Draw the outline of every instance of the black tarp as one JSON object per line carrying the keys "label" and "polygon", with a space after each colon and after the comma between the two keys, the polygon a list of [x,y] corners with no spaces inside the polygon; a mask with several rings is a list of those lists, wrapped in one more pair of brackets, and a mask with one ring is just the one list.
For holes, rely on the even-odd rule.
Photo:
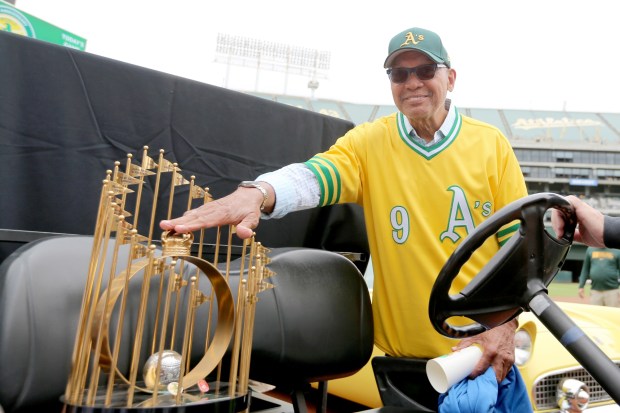
{"label": "black tarp", "polygon": [[[260,174],[293,162],[300,162],[327,148],[353,125],[349,122],[241,93],[0,31],[0,229],[7,229],[79,234],[93,234],[102,178],[115,161],[124,162],[128,153],[140,156],[143,146],[148,146],[150,155],[156,158],[160,149],[165,151],[166,159],[178,163],[185,177],[194,175],[199,186],[208,186],[215,199],[232,191],[241,180],[251,180]],[[367,253],[366,237],[360,210],[357,206],[345,205],[295,213],[280,220],[263,221],[257,231],[257,239],[267,246],[277,247],[292,246]],[[0,262],[14,246],[4,243],[0,248]]]}

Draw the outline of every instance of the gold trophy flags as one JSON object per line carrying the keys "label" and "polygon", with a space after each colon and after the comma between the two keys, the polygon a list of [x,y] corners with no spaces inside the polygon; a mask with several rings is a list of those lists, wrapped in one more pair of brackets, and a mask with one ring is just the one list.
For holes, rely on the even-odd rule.
{"label": "gold trophy flags", "polygon": [[[161,149],[156,161],[147,155],[148,147],[144,147],[141,161],[136,161],[128,154],[124,169],[117,161],[113,170],[107,171],[103,184],[92,249],[73,352],[71,370],[64,396],[65,412],[90,411],[94,408],[112,412],[176,406],[186,408],[212,403],[224,403],[227,411],[242,411],[248,408],[248,379],[255,304],[259,293],[272,286],[264,280],[274,274],[267,268],[269,251],[253,238],[244,241],[239,260],[240,269],[237,291],[231,291],[229,283],[234,227],[214,228],[217,241],[212,261],[204,257],[202,245],[206,230],[201,230],[196,241],[193,234],[161,233],[159,242],[151,241],[158,225],[155,218],[162,175],[172,173],[168,209],[169,216],[175,203],[189,209],[212,200],[208,190],[195,185],[195,177],[186,180],[177,164],[166,160]],[[147,223],[149,234],[140,234],[137,220],[141,203],[152,211]],[[153,199],[142,199],[144,185],[153,185]],[[178,195],[174,189],[181,185],[190,185],[189,194]],[[221,233],[228,231],[227,244],[220,246]],[[221,252],[227,262],[217,263]],[[219,269],[226,268],[225,275]]]}

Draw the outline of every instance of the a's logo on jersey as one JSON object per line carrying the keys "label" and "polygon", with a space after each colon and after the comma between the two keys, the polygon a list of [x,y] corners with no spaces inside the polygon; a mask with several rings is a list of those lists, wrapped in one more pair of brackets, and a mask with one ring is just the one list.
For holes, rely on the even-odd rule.
{"label": "a's logo on jersey", "polygon": [[411,32],[408,32],[405,37],[405,41],[399,46],[402,47],[411,44],[417,45],[420,42],[424,40],[424,35],[416,35]]}
{"label": "a's logo on jersey", "polygon": [[453,192],[453,197],[448,222],[447,228],[440,236],[440,240],[442,241],[447,238],[456,243],[461,237],[457,232],[457,228],[463,228],[466,236],[475,229],[474,222],[464,191],[459,186],[452,186],[447,189]]}

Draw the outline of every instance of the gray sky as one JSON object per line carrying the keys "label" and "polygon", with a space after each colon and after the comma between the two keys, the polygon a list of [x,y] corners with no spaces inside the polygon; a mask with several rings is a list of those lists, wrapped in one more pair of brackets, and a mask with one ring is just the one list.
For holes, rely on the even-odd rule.
{"label": "gray sky", "polygon": [[243,90],[310,96],[307,77],[289,76],[287,83],[283,73],[234,68],[227,74],[226,65],[215,61],[215,45],[218,32],[331,52],[331,66],[328,79],[320,79],[316,97],[359,103],[392,104],[388,80],[382,65],[390,38],[404,29],[415,26],[435,30],[442,37],[457,72],[456,88],[451,96],[457,106],[487,108],[620,112],[620,105],[616,101],[620,93],[620,84],[615,73],[620,62],[620,53],[616,44],[620,40],[619,3],[614,0],[591,0],[586,2],[573,0],[447,0],[437,1],[393,0],[389,1],[339,0],[288,1],[284,0],[247,0],[225,1],[199,0],[16,0],[19,9],[86,38],[88,52],[211,84]]}

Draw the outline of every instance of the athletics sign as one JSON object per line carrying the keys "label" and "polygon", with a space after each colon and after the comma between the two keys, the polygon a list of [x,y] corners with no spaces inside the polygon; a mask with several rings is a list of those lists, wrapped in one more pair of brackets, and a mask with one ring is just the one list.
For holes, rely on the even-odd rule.
{"label": "athletics sign", "polygon": [[19,10],[9,3],[0,0],[0,30],[14,33],[83,51],[86,46],[86,39],[76,35]]}

